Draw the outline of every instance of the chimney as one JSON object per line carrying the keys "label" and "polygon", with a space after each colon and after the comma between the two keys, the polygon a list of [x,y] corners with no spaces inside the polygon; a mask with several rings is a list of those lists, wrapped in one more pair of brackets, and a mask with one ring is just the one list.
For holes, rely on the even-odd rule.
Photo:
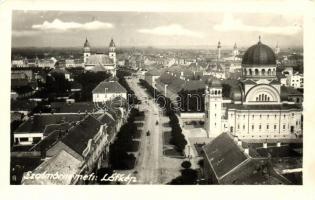
{"label": "chimney", "polygon": [[263,143],[263,148],[267,148],[268,147],[267,143]]}
{"label": "chimney", "polygon": [[277,147],[281,147],[281,142],[277,142]]}

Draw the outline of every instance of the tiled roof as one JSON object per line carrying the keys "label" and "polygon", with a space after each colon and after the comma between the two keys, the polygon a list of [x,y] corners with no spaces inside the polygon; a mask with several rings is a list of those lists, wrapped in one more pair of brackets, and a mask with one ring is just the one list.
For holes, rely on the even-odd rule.
{"label": "tiled roof", "polygon": [[88,115],[74,127],[70,129],[68,134],[62,139],[62,142],[80,155],[82,155],[82,154],[84,150],[87,146],[89,140],[93,138],[98,132],[100,128],[101,124],[99,121],[90,115]]}
{"label": "tiled roof", "polygon": [[203,147],[203,150],[205,154],[207,159],[206,162],[210,162],[209,163],[212,167],[218,179],[229,172],[234,168],[241,164],[241,163],[247,159],[247,158],[237,145],[230,136],[226,133],[222,133],[213,140],[208,144]]}
{"label": "tiled roof", "polygon": [[53,115],[46,115],[42,114],[44,115],[35,115],[20,125],[15,132],[16,133],[43,133],[47,125],[58,124],[64,123],[67,122],[75,122],[81,120],[84,116],[83,114],[79,115],[75,114],[71,114]]}
{"label": "tiled roof", "polygon": [[51,109],[56,113],[83,113],[87,112],[90,113],[96,111],[96,109],[95,105],[91,102],[78,102],[74,103],[58,102],[52,102],[51,105]]}
{"label": "tiled roof", "polygon": [[34,173],[39,174],[43,173],[52,174],[59,173],[57,174],[67,175],[60,178],[55,179],[53,178],[48,178],[48,176],[45,177],[47,178],[30,179],[26,179],[22,180],[22,184],[29,185],[66,185],[71,183],[71,180],[72,176],[70,175],[76,175],[79,171],[79,167],[81,166],[81,162],[70,154],[63,150],[62,150],[55,156],[39,165],[33,172]]}
{"label": "tiled roof", "polygon": [[100,85],[95,86],[97,87],[93,89],[92,93],[105,93],[105,88],[107,93],[127,93],[126,89],[122,86],[116,81],[112,81],[108,82],[104,81],[100,83],[98,84]]}

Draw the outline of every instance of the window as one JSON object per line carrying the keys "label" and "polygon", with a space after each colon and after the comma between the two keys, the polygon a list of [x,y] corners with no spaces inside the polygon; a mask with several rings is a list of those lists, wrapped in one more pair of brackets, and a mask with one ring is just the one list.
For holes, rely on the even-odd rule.
{"label": "window", "polygon": [[260,113],[260,118],[261,120],[262,116]]}
{"label": "window", "polygon": [[277,129],[277,125],[274,125],[274,129]]}
{"label": "window", "polygon": [[267,125],[266,127],[267,131],[269,129],[269,125]]}
{"label": "window", "polygon": [[245,119],[245,115],[243,115],[244,120]]}
{"label": "window", "polygon": [[216,114],[213,115],[216,117]]}
{"label": "window", "polygon": [[294,113],[292,113],[292,118],[294,115]]}
{"label": "window", "polygon": [[283,129],[285,129],[285,125],[283,125]]}
{"label": "window", "polygon": [[26,137],[21,137],[20,140],[20,142],[26,142],[30,140]]}
{"label": "window", "polygon": [[267,116],[268,120],[269,118],[269,113]]}
{"label": "window", "polygon": [[284,119],[286,117],[285,113],[284,115]]}
{"label": "window", "polygon": [[254,115],[252,115],[253,120],[254,119]]}
{"label": "window", "polygon": [[298,125],[298,121],[296,121],[296,127]]}
{"label": "window", "polygon": [[275,115],[275,120],[277,117],[277,115]]}
{"label": "window", "polygon": [[254,125],[252,125],[252,130],[254,130]]}
{"label": "window", "polygon": [[245,130],[245,125],[243,125],[243,130]]}
{"label": "window", "polygon": [[239,123],[237,127],[239,130],[240,126]]}
{"label": "window", "polygon": [[259,129],[261,130],[261,125],[259,125]]}

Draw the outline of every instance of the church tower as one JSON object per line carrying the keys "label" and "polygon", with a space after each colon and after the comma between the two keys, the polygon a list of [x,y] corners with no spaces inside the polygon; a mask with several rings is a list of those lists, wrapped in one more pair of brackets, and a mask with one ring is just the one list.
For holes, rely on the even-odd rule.
{"label": "church tower", "polygon": [[275,50],[275,53],[277,56],[280,52],[280,48],[278,44],[277,42]]}
{"label": "church tower", "polygon": [[87,38],[86,37],[86,41],[85,41],[83,50],[84,52],[83,53],[84,63],[86,63],[88,58],[91,54],[90,49],[90,45]]}
{"label": "church tower", "polygon": [[237,45],[235,42],[233,49],[232,54],[234,58],[235,61],[236,56],[239,55],[239,51],[238,50]]}
{"label": "church tower", "polygon": [[221,43],[219,40],[217,48],[217,60],[218,62],[221,58]]}
{"label": "church tower", "polygon": [[116,46],[113,39],[111,39],[109,46],[109,59],[110,57],[113,61],[114,67],[114,69],[112,73],[113,76],[116,76],[116,50],[115,52]]}
{"label": "church tower", "polygon": [[115,51],[116,47],[113,39],[111,39],[109,46],[109,56],[113,61],[116,66],[116,52]]}
{"label": "church tower", "polygon": [[214,79],[209,86],[210,87],[206,86],[205,97],[205,127],[207,134],[208,137],[215,137],[222,133],[222,101],[223,103],[222,94],[222,87],[221,83],[218,79]]}

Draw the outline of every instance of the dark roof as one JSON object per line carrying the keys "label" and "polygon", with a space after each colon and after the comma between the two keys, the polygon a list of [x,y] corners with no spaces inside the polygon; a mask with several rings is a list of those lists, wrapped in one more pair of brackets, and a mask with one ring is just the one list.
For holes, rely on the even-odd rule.
{"label": "dark roof", "polygon": [[245,84],[252,84],[256,85],[256,84],[253,80],[247,79],[242,82]]}
{"label": "dark roof", "polygon": [[42,114],[44,115],[35,115],[31,117],[26,121],[19,126],[15,132],[16,133],[26,133],[24,132],[33,133],[43,133],[47,125],[56,124],[61,124],[67,122],[75,122],[81,120],[84,116],[85,115],[73,114],[68,114],[54,115],[48,114],[50,115],[46,115]]}
{"label": "dark roof", "polygon": [[116,81],[112,81],[108,82],[104,81],[100,83],[96,86],[97,87],[93,89],[92,93],[105,93],[105,88],[107,93],[127,93],[126,89],[122,86]]}
{"label": "dark roof", "polygon": [[65,122],[67,123],[55,124],[47,125],[44,131],[44,136],[47,136],[51,134],[52,132],[57,131],[65,131],[67,130],[72,126],[71,123]]}
{"label": "dark roof", "polygon": [[52,102],[51,105],[51,109],[56,113],[83,113],[88,112],[88,113],[96,111],[96,109],[95,105],[91,102],[78,102],[74,103],[58,102]]}
{"label": "dark roof", "polygon": [[11,111],[29,111],[33,110],[36,106],[37,104],[36,102],[32,102],[25,100],[15,100],[11,101]]}
{"label": "dark roof", "polygon": [[212,167],[218,179],[239,165],[244,161],[247,159],[247,158],[230,136],[226,133],[222,133],[213,140],[208,144],[203,147],[203,150],[206,156],[206,162],[210,162],[209,163]]}
{"label": "dark roof", "polygon": [[279,81],[274,79],[275,80],[273,80],[268,84],[276,84],[280,85],[280,82]]}
{"label": "dark roof", "polygon": [[210,86],[211,87],[216,87],[221,88],[222,86],[221,81],[218,79],[215,78],[211,81]]}
{"label": "dark roof", "polygon": [[84,150],[87,146],[89,140],[93,138],[98,132],[100,128],[101,124],[100,122],[90,115],[86,116],[83,120],[79,122],[79,124],[69,130],[69,132],[62,140],[63,143],[72,149],[79,154],[82,155],[82,154]]}
{"label": "dark roof", "polygon": [[242,64],[251,65],[275,65],[276,63],[276,57],[272,49],[268,46],[264,44],[263,45],[260,41],[255,45],[251,46],[245,53],[242,59]]}

